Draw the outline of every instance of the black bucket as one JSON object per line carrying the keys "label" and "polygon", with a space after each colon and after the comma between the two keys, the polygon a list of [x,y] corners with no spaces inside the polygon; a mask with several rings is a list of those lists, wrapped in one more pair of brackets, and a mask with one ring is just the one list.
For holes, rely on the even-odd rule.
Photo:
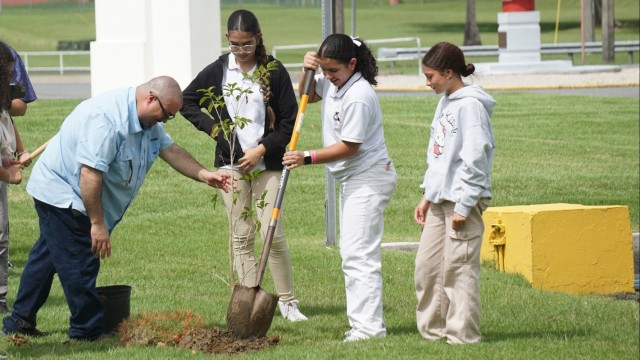
{"label": "black bucket", "polygon": [[96,287],[98,293],[104,306],[104,319],[103,321],[104,333],[110,333],[116,331],[119,324],[130,316],[130,303],[131,287],[126,285],[114,285],[110,286]]}

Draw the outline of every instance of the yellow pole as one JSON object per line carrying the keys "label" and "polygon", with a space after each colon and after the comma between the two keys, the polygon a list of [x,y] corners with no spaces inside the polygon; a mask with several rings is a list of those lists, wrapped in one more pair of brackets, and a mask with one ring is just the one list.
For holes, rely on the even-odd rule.
{"label": "yellow pole", "polygon": [[554,45],[557,44],[558,33],[559,25],[559,21],[561,4],[561,0],[558,0],[557,5],[556,23],[554,37]]}

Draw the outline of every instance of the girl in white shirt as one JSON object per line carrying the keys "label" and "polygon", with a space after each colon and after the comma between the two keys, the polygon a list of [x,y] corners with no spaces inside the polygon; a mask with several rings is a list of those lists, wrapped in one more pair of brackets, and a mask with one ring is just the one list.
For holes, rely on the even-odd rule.
{"label": "girl in white shirt", "polygon": [[[377,70],[376,61],[367,45],[362,41],[343,34],[332,34],[325,39],[317,52],[308,52],[304,58],[304,68],[323,72],[316,75],[309,96],[309,104],[322,100],[322,132],[323,148],[306,151],[290,151],[284,154],[283,164],[292,169],[308,164],[325,164],[340,186],[340,251],[346,287],[347,313],[350,329],[345,332],[344,342],[349,342],[386,336],[386,329],[383,319],[381,257],[380,252],[384,226],[384,212],[394,190],[397,178],[385,144],[381,110],[373,87],[376,83]],[[301,93],[305,79],[304,75],[300,81]]]}

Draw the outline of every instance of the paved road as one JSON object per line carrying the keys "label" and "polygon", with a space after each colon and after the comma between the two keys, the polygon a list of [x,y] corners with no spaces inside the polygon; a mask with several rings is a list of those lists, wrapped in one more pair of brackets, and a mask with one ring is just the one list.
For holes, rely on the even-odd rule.
{"label": "paved road", "polygon": [[[91,88],[89,83],[77,82],[44,82],[34,81],[33,83],[36,93],[40,99],[84,99],[90,97],[91,93]],[[583,88],[543,89],[525,89],[493,90],[490,92],[513,91],[523,91],[550,94],[554,94],[600,96],[610,96],[640,98],[640,87],[605,87]],[[400,89],[386,90],[382,89],[377,92],[381,96],[436,96],[434,92],[425,88],[422,90],[404,90]]]}
{"label": "paved road", "polygon": [[[523,91],[556,94],[630,97],[640,99],[640,68],[638,64],[619,66],[616,71],[596,71],[599,67],[577,67],[572,73],[518,74],[481,74],[465,79],[481,85],[491,92],[508,91]],[[51,75],[36,74],[31,76],[38,97],[42,99],[83,99],[91,96],[90,76],[84,72],[79,74]],[[379,84],[377,88],[379,96],[431,96],[435,95],[431,90],[426,88],[423,76],[415,75],[398,75],[380,74],[377,79]],[[291,75],[295,88],[301,73],[292,70]]]}

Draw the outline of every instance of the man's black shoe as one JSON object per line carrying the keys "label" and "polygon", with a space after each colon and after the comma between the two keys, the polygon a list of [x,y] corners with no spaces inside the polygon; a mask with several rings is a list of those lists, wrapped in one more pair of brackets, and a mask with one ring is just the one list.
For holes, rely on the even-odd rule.
{"label": "man's black shoe", "polygon": [[[7,335],[15,334],[31,336],[35,337],[39,337],[48,336],[49,333],[41,331],[22,320],[18,319],[17,320],[11,317],[4,318],[2,331]],[[14,326],[11,328],[7,328],[7,323],[11,323],[12,322]]]}

